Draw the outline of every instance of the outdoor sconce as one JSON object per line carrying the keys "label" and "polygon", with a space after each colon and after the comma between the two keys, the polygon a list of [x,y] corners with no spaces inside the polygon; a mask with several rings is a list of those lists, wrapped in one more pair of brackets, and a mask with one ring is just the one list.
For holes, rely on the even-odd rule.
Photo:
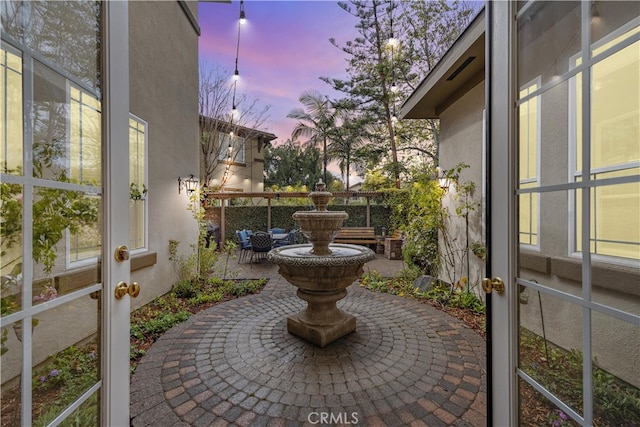
{"label": "outdoor sconce", "polygon": [[197,187],[198,181],[194,176],[192,173],[189,178],[183,179],[179,177],[178,178],[178,191],[179,195],[183,186],[187,192],[187,194],[190,194],[195,191]]}
{"label": "outdoor sconce", "polygon": [[437,166],[436,170],[436,174],[438,181],[439,185],[442,189],[446,191],[450,187],[451,183],[451,179],[447,176],[446,170],[444,170]]}
{"label": "outdoor sconce", "polygon": [[439,186],[444,190],[448,190],[448,189],[450,186],[450,179],[445,177],[440,177],[439,180]]}
{"label": "outdoor sconce", "polygon": [[357,192],[353,192],[352,194],[352,198],[353,200],[357,200],[358,199]]}

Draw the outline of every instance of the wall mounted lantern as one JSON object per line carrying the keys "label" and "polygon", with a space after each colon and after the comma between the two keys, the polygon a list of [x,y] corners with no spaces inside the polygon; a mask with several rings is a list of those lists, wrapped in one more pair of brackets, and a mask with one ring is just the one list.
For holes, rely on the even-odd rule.
{"label": "wall mounted lantern", "polygon": [[197,187],[198,181],[194,176],[192,173],[189,178],[183,179],[180,177],[178,177],[178,191],[179,195],[181,193],[181,189],[184,187],[187,192],[187,194],[190,194],[195,191]]}

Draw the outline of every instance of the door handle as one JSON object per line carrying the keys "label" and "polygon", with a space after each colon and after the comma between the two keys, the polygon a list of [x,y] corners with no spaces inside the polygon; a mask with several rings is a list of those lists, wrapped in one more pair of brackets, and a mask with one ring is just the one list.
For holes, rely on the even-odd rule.
{"label": "door handle", "polygon": [[116,248],[116,249],[114,253],[114,257],[117,262],[122,262],[128,260],[129,260],[130,254],[128,249],[126,245],[121,245]]}
{"label": "door handle", "polygon": [[500,295],[504,294],[505,286],[503,280],[499,277],[495,277],[491,279],[489,278],[484,278],[482,281],[482,287],[485,293],[490,294],[493,290]]}
{"label": "door handle", "polygon": [[127,293],[132,298],[136,298],[139,294],[141,288],[137,282],[133,282],[129,285],[122,281],[120,281],[116,286],[114,293],[115,298],[119,300],[123,298]]}

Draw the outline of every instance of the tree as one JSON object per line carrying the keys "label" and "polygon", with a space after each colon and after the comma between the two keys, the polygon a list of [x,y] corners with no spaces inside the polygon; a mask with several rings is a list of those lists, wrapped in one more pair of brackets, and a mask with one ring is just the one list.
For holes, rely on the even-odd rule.
{"label": "tree", "polygon": [[327,183],[328,176],[327,172],[328,156],[327,145],[333,133],[335,126],[335,111],[329,99],[316,90],[307,90],[300,95],[299,100],[305,108],[293,108],[286,117],[295,119],[298,121],[292,132],[292,139],[295,141],[301,136],[309,138],[307,142],[315,146],[322,144],[323,150],[323,172],[324,182]]}
{"label": "tree", "polygon": [[328,148],[330,157],[338,161],[338,165],[342,174],[346,189],[350,188],[350,174],[353,167],[360,172],[364,172],[365,160],[367,159],[362,155],[364,146],[367,140],[367,136],[363,131],[364,127],[360,124],[361,119],[355,115],[353,111],[344,108],[340,108],[336,110],[339,123],[331,133],[331,142]]}
{"label": "tree", "polygon": [[359,20],[356,26],[360,36],[340,47],[333,38],[330,42],[347,54],[349,79],[345,80],[322,77],[321,79],[331,85],[334,89],[346,93],[346,99],[341,103],[354,107],[362,117],[362,126],[368,124],[374,131],[369,135],[391,149],[391,167],[397,188],[400,184],[394,124],[394,100],[396,95],[394,91],[394,52],[397,48],[393,34],[391,17],[396,4],[378,0],[368,1],[355,0],[351,2],[353,9],[348,3],[340,2],[339,6]]}
{"label": "tree", "polygon": [[[255,131],[263,127],[268,117],[270,106],[260,106],[257,98],[249,100],[245,92],[236,98],[234,103],[233,85],[229,83],[232,75],[219,67],[201,62],[200,67],[199,100],[200,128],[200,143],[202,158],[202,165],[201,180],[206,186],[212,180],[216,170],[229,159],[221,152],[228,146],[227,141],[233,145],[241,130],[245,139],[249,139],[255,136]],[[232,116],[232,108],[235,104],[238,113]],[[232,154],[238,151],[231,150]],[[221,187],[225,184],[224,178]]]}
{"label": "tree", "polygon": [[[422,78],[429,73],[469,24],[476,11],[471,3],[463,1],[439,1],[422,1],[402,2],[400,20],[404,34],[403,38],[404,60],[410,63],[410,72],[406,73],[407,68],[403,67],[399,68],[399,80],[403,86],[403,91],[406,97],[418,86]],[[402,121],[398,127],[399,136],[405,143],[405,148],[423,153],[432,160],[434,164],[438,165],[439,127],[439,121],[435,119]],[[429,140],[433,143],[425,146],[422,142]]]}
{"label": "tree", "polygon": [[[331,43],[348,56],[347,79],[320,77],[334,89],[346,95],[338,104],[349,106],[361,119],[362,133],[366,135],[375,151],[368,153],[371,168],[371,160],[385,160],[380,155],[382,146],[391,158],[383,168],[394,178],[395,186],[399,187],[401,174],[410,172],[405,167],[409,162],[412,153],[420,155],[415,157],[431,166],[437,164],[438,120],[414,120],[403,122],[396,119],[396,105],[407,98],[447,50],[467,25],[474,11],[473,7],[464,2],[426,1],[397,2],[377,0],[371,1],[354,0],[349,3],[340,2],[339,6],[359,20],[356,26],[359,36],[340,47],[333,38]],[[403,161],[398,161],[401,152]]]}
{"label": "tree", "polygon": [[[294,187],[303,185],[311,189],[315,188],[315,185],[323,175],[323,171],[317,168],[320,158],[320,151],[317,147],[310,145],[301,146],[288,139],[287,143],[274,147],[266,147],[264,153],[266,177],[265,178],[265,187],[274,187],[272,186],[285,187],[290,186]],[[334,180],[333,176],[328,174],[329,184]]]}

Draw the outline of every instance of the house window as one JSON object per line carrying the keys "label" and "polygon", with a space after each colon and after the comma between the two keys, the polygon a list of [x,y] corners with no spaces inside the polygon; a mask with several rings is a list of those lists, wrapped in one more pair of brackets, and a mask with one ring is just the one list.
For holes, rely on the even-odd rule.
{"label": "house window", "polygon": [[[637,72],[640,67],[640,41],[620,48],[591,67],[591,102],[584,102],[582,91],[582,73],[578,73],[573,80],[573,110],[575,138],[571,140],[572,156],[571,178],[577,182],[584,181],[586,176],[597,183],[607,180],[603,185],[590,185],[590,221],[588,234],[591,253],[599,255],[637,260],[640,259],[640,183],[628,179],[640,175],[640,100],[636,94],[640,93],[640,80]],[[619,33],[593,48],[593,57],[603,54],[640,33],[640,27],[635,26]],[[583,108],[591,104],[590,142],[584,145],[590,148],[590,167],[583,164],[583,137],[582,120]],[[581,215],[576,215],[573,219],[575,226],[574,250],[581,252],[585,232]],[[575,212],[579,212],[582,201],[582,192],[578,191],[574,200]],[[578,66],[582,63],[581,58],[573,58],[573,65]]]}
{"label": "house window", "polygon": [[[539,187],[539,163],[540,131],[540,107],[539,96],[535,96],[519,105],[519,124],[518,128],[519,154],[519,188],[523,189]],[[519,194],[519,244],[539,247],[539,197],[538,193],[532,192]],[[540,87],[539,80],[528,84],[519,92],[521,99],[536,91]]]}
{"label": "house window", "polygon": [[130,162],[129,166],[130,186],[130,249],[133,250],[146,248],[147,226],[147,205],[146,201],[147,189],[147,123],[132,115],[131,114],[129,122],[129,142]]}
{"label": "house window", "polygon": [[245,163],[245,139],[237,136],[232,137],[229,134],[220,132],[219,134],[220,146],[219,160],[240,163]]}

